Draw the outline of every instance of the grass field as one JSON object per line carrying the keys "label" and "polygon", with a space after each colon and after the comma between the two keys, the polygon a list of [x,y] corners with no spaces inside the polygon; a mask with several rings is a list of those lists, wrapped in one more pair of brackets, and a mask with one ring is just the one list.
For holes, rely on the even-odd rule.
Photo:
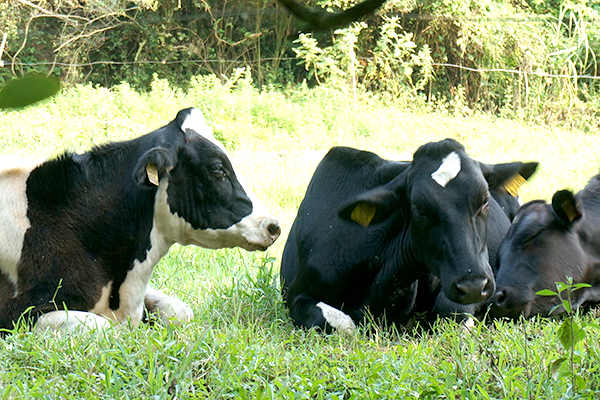
{"label": "grass field", "polygon": [[[176,245],[157,267],[151,284],[189,303],[195,312],[195,319],[185,326],[143,325],[134,329],[113,329],[76,336],[34,335],[22,329],[0,342],[0,399],[42,398],[47,399],[85,398],[272,399],[554,399],[574,397],[600,398],[600,331],[588,326],[584,340],[577,344],[573,366],[556,361],[568,355],[557,338],[560,321],[543,319],[517,322],[496,321],[467,331],[452,321],[442,320],[430,330],[406,331],[375,327],[368,333],[326,335],[294,328],[281,301],[278,286],[279,261],[288,232],[313,171],[325,152],[333,145],[345,145],[373,151],[388,159],[409,160],[420,144],[449,137],[460,140],[472,157],[485,162],[540,161],[540,169],[520,193],[524,200],[549,199],[557,189],[579,190],[600,167],[600,131],[592,134],[533,125],[479,115],[462,116],[398,109],[364,96],[356,102],[343,93],[321,88],[259,93],[242,81],[233,89],[209,77],[192,82],[188,91],[179,91],[158,80],[150,93],[140,95],[124,84],[111,90],[86,86],[64,90],[58,97],[26,109],[0,113],[0,154],[8,156],[47,157],[67,149],[80,151],[105,141],[133,138],[165,124],[182,108],[194,105],[202,109],[217,135],[234,154],[237,169],[282,222],[283,236],[265,253],[248,253],[238,249],[213,251]],[[579,318],[580,323],[592,323],[596,314],[589,313]],[[573,375],[578,378],[578,387],[571,388]]]}

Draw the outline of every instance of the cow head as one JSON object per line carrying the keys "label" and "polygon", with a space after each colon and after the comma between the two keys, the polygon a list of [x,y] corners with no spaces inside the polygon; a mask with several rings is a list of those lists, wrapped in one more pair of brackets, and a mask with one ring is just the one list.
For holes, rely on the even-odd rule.
{"label": "cow head", "polygon": [[281,231],[277,220],[268,214],[265,208],[237,176],[231,161],[222,145],[215,139],[201,112],[196,109],[186,109],[179,112],[175,120],[165,127],[155,131],[159,142],[144,153],[138,161],[134,171],[134,177],[138,184],[149,189],[157,189],[155,208],[155,226],[164,236],[166,241],[177,242],[184,245],[193,244],[208,248],[241,247],[247,250],[264,250],[276,240]]}
{"label": "cow head", "polygon": [[[525,317],[540,315],[547,316],[558,300],[556,297],[538,296],[536,292],[545,289],[556,290],[555,282],[566,282],[566,276],[572,277],[575,282],[586,281],[589,268],[586,255],[580,244],[577,229],[583,218],[583,209],[572,193],[565,190],[554,193],[552,205],[540,200],[530,202],[521,207],[499,250],[499,267],[497,279],[497,291],[492,301],[491,315],[499,317],[503,316],[515,318],[521,315]],[[576,297],[581,293],[575,292]]]}
{"label": "cow head", "polygon": [[421,265],[441,279],[443,291],[450,301],[465,304],[483,301],[494,293],[495,286],[486,243],[490,195],[488,180],[498,178],[492,168],[483,168],[481,164],[471,159],[460,144],[453,140],[448,139],[440,142],[423,145],[417,151],[409,168],[385,185],[360,194],[341,209],[339,216],[376,229],[376,225],[393,215],[402,214],[400,219],[405,226],[398,231],[405,235],[400,241],[405,253],[410,253],[411,268],[418,269]]}

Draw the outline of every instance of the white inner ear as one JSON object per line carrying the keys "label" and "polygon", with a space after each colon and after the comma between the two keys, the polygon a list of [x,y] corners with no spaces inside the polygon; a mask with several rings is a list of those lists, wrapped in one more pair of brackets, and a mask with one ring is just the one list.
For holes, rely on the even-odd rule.
{"label": "white inner ear", "polygon": [[459,155],[453,151],[444,158],[440,166],[436,171],[431,174],[432,179],[437,182],[440,186],[444,187],[453,179],[457,176],[461,169],[461,163]]}

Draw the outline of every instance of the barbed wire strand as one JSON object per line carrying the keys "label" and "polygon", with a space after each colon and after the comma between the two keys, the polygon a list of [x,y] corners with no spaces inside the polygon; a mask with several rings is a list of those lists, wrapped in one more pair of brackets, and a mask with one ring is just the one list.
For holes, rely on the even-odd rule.
{"label": "barbed wire strand", "polygon": [[[100,65],[138,65],[147,64],[158,65],[156,64],[169,65],[187,63],[199,64],[210,63],[226,63],[253,64],[261,62],[276,61],[289,61],[293,60],[302,61],[303,59],[295,57],[266,57],[259,60],[234,60],[212,59],[180,60],[173,60],[169,61],[157,60],[133,61],[95,61],[84,63],[47,62],[25,63],[13,63],[22,67],[46,66],[51,65],[61,67],[90,67]],[[445,63],[432,63],[431,65],[435,67],[447,67],[480,73],[510,73],[520,75],[532,75],[541,77],[556,78],[588,79],[595,80],[600,80],[600,76],[588,75],[579,75],[555,74],[537,70],[529,72],[503,68],[474,68],[455,64]],[[3,66],[12,66],[13,62],[5,61]]]}

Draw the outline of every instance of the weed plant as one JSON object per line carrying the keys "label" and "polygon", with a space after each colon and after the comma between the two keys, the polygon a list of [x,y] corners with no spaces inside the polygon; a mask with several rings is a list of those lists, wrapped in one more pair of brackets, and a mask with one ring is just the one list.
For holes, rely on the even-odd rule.
{"label": "weed plant", "polygon": [[[576,361],[582,386],[573,392],[570,374],[551,374],[552,363],[565,355],[556,338],[562,321],[539,318],[519,322],[499,321],[477,325],[469,331],[450,320],[438,320],[431,329],[370,326],[360,328],[356,334],[326,334],[294,328],[279,295],[278,268],[287,234],[316,165],[332,145],[344,145],[370,150],[390,159],[408,160],[421,143],[451,137],[463,143],[472,157],[485,162],[540,161],[539,171],[521,191],[522,199],[549,198],[559,188],[579,190],[600,167],[599,134],[563,130],[478,115],[466,117],[449,113],[412,112],[366,95],[357,96],[327,87],[257,92],[242,69],[224,83],[213,77],[196,77],[185,92],[155,78],[151,92],[139,93],[124,83],[110,90],[87,85],[73,87],[51,99],[25,109],[0,113],[0,152],[7,156],[51,157],[66,149],[80,151],[109,140],[122,140],[138,136],[169,122],[181,107],[198,106],[233,155],[238,170],[281,221],[284,234],[266,253],[248,253],[238,249],[212,250],[175,246],[156,268],[152,285],[189,303],[196,313],[191,323],[175,327],[157,321],[134,328],[126,326],[76,336],[34,335],[22,327],[0,342],[0,399],[42,398],[49,399],[113,398],[124,399],[230,399],[556,399],[566,396],[594,399],[600,395],[598,330],[589,330],[577,344],[583,355]],[[579,317],[579,325],[593,322],[594,312]]]}

